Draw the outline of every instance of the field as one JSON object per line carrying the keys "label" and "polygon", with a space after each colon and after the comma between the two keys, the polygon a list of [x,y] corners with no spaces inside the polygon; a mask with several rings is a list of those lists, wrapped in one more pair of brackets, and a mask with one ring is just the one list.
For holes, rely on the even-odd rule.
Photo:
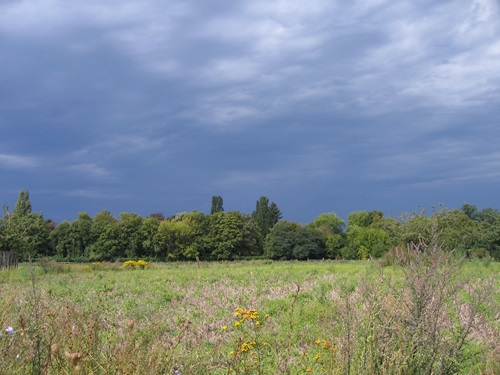
{"label": "field", "polygon": [[404,266],[379,267],[375,262],[352,261],[282,262],[260,261],[221,263],[163,263],[128,269],[121,263],[63,264],[48,261],[34,264],[22,264],[17,270],[0,270],[0,324],[2,331],[0,342],[0,374],[338,374],[453,374],[499,374],[500,337],[499,314],[500,310],[499,263],[487,261],[465,261],[460,263],[444,254],[409,257]]}

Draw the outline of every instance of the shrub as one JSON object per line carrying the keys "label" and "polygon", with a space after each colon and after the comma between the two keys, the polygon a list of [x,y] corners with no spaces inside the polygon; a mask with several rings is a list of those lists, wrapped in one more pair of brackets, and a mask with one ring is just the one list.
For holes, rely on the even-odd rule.
{"label": "shrub", "polygon": [[125,269],[138,269],[136,268],[142,269],[146,268],[148,266],[148,262],[145,261],[141,259],[137,261],[133,260],[124,261],[123,266]]}

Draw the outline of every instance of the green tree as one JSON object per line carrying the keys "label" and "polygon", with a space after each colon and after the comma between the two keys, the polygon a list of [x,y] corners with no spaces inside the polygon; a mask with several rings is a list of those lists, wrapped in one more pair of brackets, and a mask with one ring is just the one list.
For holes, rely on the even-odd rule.
{"label": "green tree", "polygon": [[281,218],[282,214],[277,205],[273,202],[269,206],[269,200],[266,196],[261,196],[257,202],[255,211],[253,211],[252,216],[258,225],[261,230],[262,236],[264,237],[268,234],[271,229]]}
{"label": "green tree", "polygon": [[382,212],[378,211],[359,211],[348,214],[348,225],[346,233],[346,242],[344,247],[339,250],[343,259],[367,259],[371,257],[376,258],[380,257],[398,242],[393,240],[385,228],[392,228],[393,221],[384,219]]}
{"label": "green tree", "polygon": [[91,245],[97,240],[98,236],[92,234],[92,229],[94,224],[92,219],[87,212],[80,212],[77,219],[73,221],[69,232],[71,248],[66,255],[68,260],[88,260]]}
{"label": "green tree", "polygon": [[307,259],[316,259],[324,257],[325,253],[324,244],[319,234],[315,229],[304,227],[296,223],[282,220],[278,222],[271,230],[267,237],[265,242],[264,253],[268,258],[277,260],[281,259],[285,260],[296,259],[300,260]]}
{"label": "green tree", "polygon": [[36,213],[31,211],[31,205],[28,191],[22,190],[19,195],[14,211],[10,213],[7,205],[4,205],[4,216],[2,219],[2,235],[1,244],[3,249],[7,251],[13,251],[17,253],[20,261],[25,261],[32,260],[39,256],[49,255],[51,253],[50,238],[50,234],[53,229],[53,222],[49,220],[44,220],[42,213]]}
{"label": "green tree", "polygon": [[120,220],[118,224],[120,233],[121,249],[121,257],[123,255],[129,259],[134,259],[138,254],[142,253],[142,242],[140,238],[140,230],[143,221],[142,217],[134,213],[120,213]]}
{"label": "green tree", "polygon": [[73,247],[71,233],[72,228],[71,224],[67,221],[63,221],[51,232],[50,237],[51,245],[55,252],[56,257],[61,260],[64,259],[69,259]]}
{"label": "green tree", "polygon": [[208,216],[205,222],[205,233],[203,241],[205,247],[209,253],[211,259],[218,260],[229,260],[233,258],[242,242],[243,238],[242,230],[243,226],[243,221],[239,213],[234,211],[228,212],[229,213],[218,212]]}
{"label": "green tree", "polygon": [[178,261],[187,259],[186,252],[194,242],[194,232],[188,215],[181,220],[164,220],[159,225],[157,235],[157,240],[158,248],[160,248],[162,256],[168,261]]}
{"label": "green tree", "polygon": [[271,204],[269,206],[269,218],[270,216],[269,223],[271,228],[280,220],[282,219],[282,213],[275,202],[271,202]]}
{"label": "green tree", "polygon": [[344,250],[344,258],[349,259],[367,259],[371,257],[378,258],[387,252],[392,246],[392,242],[388,234],[383,230],[371,227],[363,227],[353,226],[348,229],[347,236],[347,245]]}
{"label": "green tree", "polygon": [[138,232],[138,238],[140,242],[140,248],[142,252],[138,255],[142,257],[156,257],[160,254],[156,251],[160,248],[156,245],[157,239],[158,229],[161,222],[157,217],[149,216],[143,220]]}
{"label": "green tree", "polygon": [[223,200],[221,196],[212,196],[212,202],[211,209],[210,213],[213,214],[217,212],[222,212],[224,211],[223,206]]}
{"label": "green tree", "polygon": [[464,202],[461,208],[461,210],[469,219],[473,220],[477,220],[477,206],[468,204]]}
{"label": "green tree", "polygon": [[331,212],[332,213],[324,213],[315,218],[312,223],[307,224],[307,227],[316,230],[323,240],[326,251],[325,255],[329,258],[336,258],[340,256],[340,249],[345,246],[346,237],[344,232],[345,222],[338,217],[335,213]]}
{"label": "green tree", "polygon": [[116,258],[124,255],[123,248],[123,243],[121,239],[120,227],[118,222],[111,222],[102,227],[98,238],[89,248],[89,260],[94,261],[103,261],[101,260],[111,261],[116,260]]}
{"label": "green tree", "polygon": [[161,221],[156,238],[156,252],[165,258],[173,260],[183,260],[208,259],[207,251],[204,246],[203,240],[205,229],[205,224],[206,218],[204,214],[198,211],[194,211],[189,213],[185,212],[178,213],[168,220]]}
{"label": "green tree", "polygon": [[31,203],[29,199],[29,193],[26,189],[20,192],[20,193],[13,212],[14,215],[22,216],[26,216],[32,212],[32,207]]}
{"label": "green tree", "polygon": [[244,214],[240,214],[242,225],[241,229],[242,239],[240,243],[235,251],[235,255],[239,257],[250,257],[261,256],[263,253],[263,240],[262,236],[261,231],[255,220],[249,215]]}

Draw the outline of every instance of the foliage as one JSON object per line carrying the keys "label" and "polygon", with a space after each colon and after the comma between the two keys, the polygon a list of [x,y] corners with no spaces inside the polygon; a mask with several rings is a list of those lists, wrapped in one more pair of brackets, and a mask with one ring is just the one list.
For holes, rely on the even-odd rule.
{"label": "foliage", "polygon": [[[393,248],[406,248],[421,241],[428,242],[432,236],[433,226],[436,221],[441,236],[443,250],[468,257],[500,259],[500,213],[497,209],[486,208],[479,211],[475,206],[464,204],[462,208],[448,210],[443,206],[429,214],[424,210],[410,214],[404,214],[396,218],[386,217],[379,211],[363,211],[353,212],[348,215],[348,225],[333,212],[323,213],[306,225],[281,220],[282,214],[277,205],[261,195],[251,216],[237,211],[223,212],[221,196],[213,196],[213,211],[209,216],[198,211],[177,213],[167,219],[160,213],[144,218],[134,213],[121,213],[117,219],[106,209],[92,217],[86,212],[79,213],[77,219],[71,222],[64,221],[57,225],[50,220],[44,219],[41,213],[32,212],[28,191],[21,191],[13,213],[4,205],[4,215],[0,222],[0,250],[14,252],[21,261],[46,257],[51,257],[56,260],[73,262],[112,261],[139,257],[157,260],[180,261],[196,260],[201,261],[246,259],[258,257],[273,259],[358,259],[379,258],[389,254],[384,260],[391,262]],[[273,231],[277,224],[281,225]]]}
{"label": "foliage", "polygon": [[218,212],[208,216],[205,222],[205,233],[203,241],[204,247],[208,252],[210,258],[217,260],[229,260],[236,252],[243,239],[242,233],[243,221],[240,214],[233,211],[228,213]]}
{"label": "foliage", "polygon": [[313,222],[309,224],[305,227],[314,229],[319,233],[324,242],[325,252],[325,256],[331,259],[334,259],[340,257],[340,251],[345,245],[346,236],[344,232],[345,222],[338,217],[335,213],[331,212],[332,213],[324,213],[315,218]]}
{"label": "foliage", "polygon": [[311,228],[303,227],[296,223],[285,221],[284,220],[277,223],[271,230],[266,239],[265,250],[265,254],[269,259],[284,260],[297,259],[301,260],[308,259],[315,259],[324,258],[325,252],[324,243],[317,231]]}
{"label": "foliage", "polygon": [[218,212],[222,212],[224,211],[223,206],[223,200],[221,196],[213,196],[212,198],[212,202],[210,214],[213,214]]}
{"label": "foliage", "polygon": [[260,228],[263,237],[265,237],[276,223],[282,218],[282,214],[277,205],[273,202],[269,206],[269,199],[262,195],[256,204],[256,209],[253,211],[252,216]]}

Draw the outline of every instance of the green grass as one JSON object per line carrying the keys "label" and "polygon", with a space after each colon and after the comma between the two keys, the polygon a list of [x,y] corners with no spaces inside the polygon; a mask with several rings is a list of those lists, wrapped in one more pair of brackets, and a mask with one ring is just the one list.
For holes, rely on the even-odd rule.
{"label": "green grass", "polygon": [[[354,261],[280,262],[250,261],[229,263],[176,263],[154,264],[143,270],[125,270],[118,264],[89,265],[85,264],[46,264],[42,266],[23,264],[17,270],[0,270],[0,325],[4,334],[0,341],[0,374],[143,374],[167,374],[178,371],[182,374],[214,374],[243,373],[254,374],[357,373],[361,370],[399,374],[410,373],[404,362],[421,353],[409,354],[394,334],[385,343],[379,322],[389,322],[389,313],[407,314],[403,304],[404,293],[391,292],[388,277],[401,283],[403,270],[393,267],[380,269],[370,262]],[[462,264],[459,281],[471,285],[479,285],[493,279],[491,292],[480,301],[477,322],[460,353],[455,353],[460,364],[454,367],[461,373],[494,373],[500,370],[495,365],[500,348],[496,340],[500,331],[498,321],[500,291],[498,279],[500,263],[475,261]],[[259,319],[247,319],[235,327],[240,318],[233,316],[236,308],[259,311]],[[446,301],[450,311],[463,300]],[[391,345],[395,358],[389,358],[384,345]],[[14,327],[15,335],[6,335],[5,328]],[[390,329],[409,329],[403,323]],[[250,343],[251,349],[242,351],[243,343]],[[443,341],[443,352],[450,345]],[[436,363],[434,373],[440,373]]]}

